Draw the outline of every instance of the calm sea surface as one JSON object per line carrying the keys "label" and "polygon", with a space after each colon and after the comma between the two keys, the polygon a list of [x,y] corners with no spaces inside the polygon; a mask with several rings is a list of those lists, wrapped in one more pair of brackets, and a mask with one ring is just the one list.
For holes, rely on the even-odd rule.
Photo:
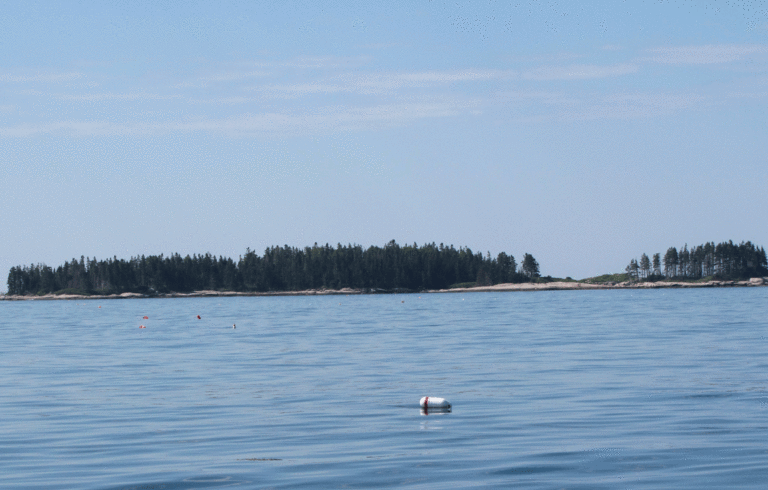
{"label": "calm sea surface", "polygon": [[[483,487],[492,488],[765,488],[768,477],[768,287],[700,290],[511,292],[458,294],[0,302],[0,487],[18,489],[86,489],[351,488],[396,487],[418,489]],[[423,395],[446,397],[453,405],[452,413],[421,413],[417,403]]]}

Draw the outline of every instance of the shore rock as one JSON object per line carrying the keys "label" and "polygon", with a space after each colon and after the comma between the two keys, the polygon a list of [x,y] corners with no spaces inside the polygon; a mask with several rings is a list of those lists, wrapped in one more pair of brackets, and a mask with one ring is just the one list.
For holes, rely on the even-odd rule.
{"label": "shore rock", "polygon": [[[681,288],[742,287],[768,286],[768,278],[761,278],[757,277],[746,281],[712,281],[700,283],[694,282],[669,282],[665,281],[640,283],[632,282],[581,283],[577,282],[526,283],[502,284],[469,288],[459,288],[444,290],[427,290],[419,293],[452,293],[506,291],[537,291],[560,290],[611,289]],[[409,292],[395,290],[389,291],[370,289],[355,289],[346,288],[337,290],[322,289],[318,290],[262,292],[242,292],[205,290],[186,293],[168,293],[155,296],[161,298],[186,297],[241,296],[289,296],[312,295],[344,295]],[[123,293],[105,296],[55,295],[49,294],[42,296],[24,296],[0,295],[0,300],[66,300],[143,298],[150,296],[133,293]]]}

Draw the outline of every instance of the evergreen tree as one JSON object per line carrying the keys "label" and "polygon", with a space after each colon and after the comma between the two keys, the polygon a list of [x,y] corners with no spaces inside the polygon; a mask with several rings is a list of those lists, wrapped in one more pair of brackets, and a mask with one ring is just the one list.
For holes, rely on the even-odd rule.
{"label": "evergreen tree", "polygon": [[633,258],[630,263],[625,269],[631,280],[639,280],[639,268],[637,260]]}
{"label": "evergreen tree", "polygon": [[[664,255],[664,270],[666,277],[683,277],[695,279],[704,276],[712,276],[722,279],[744,279],[749,277],[762,276],[768,274],[768,260],[766,260],[764,249],[755,245],[749,241],[738,244],[729,241],[717,244],[709,242],[699,246],[688,248],[686,243],[679,253],[675,247],[670,247]],[[660,267],[658,254],[655,254],[653,264],[654,273]],[[628,266],[626,270],[630,273],[631,267]],[[642,259],[640,266],[642,268]]]}
{"label": "evergreen tree", "polygon": [[687,247],[686,243],[681,250],[678,255],[678,272],[680,276],[687,277],[689,276],[690,254]]}
{"label": "evergreen tree", "polygon": [[664,258],[665,274],[666,277],[673,277],[677,275],[678,255],[676,247],[670,247],[665,254]]}
{"label": "evergreen tree", "polygon": [[498,272],[497,283],[501,283],[514,282],[517,267],[514,256],[508,255],[504,252],[500,252],[497,257],[496,261],[496,265]]}
{"label": "evergreen tree", "polygon": [[640,260],[640,269],[642,270],[642,274],[644,278],[648,277],[650,273],[651,265],[649,258],[645,253],[643,253]]}
{"label": "evergreen tree", "polygon": [[539,265],[535,258],[531,255],[525,252],[522,264],[522,273],[530,279],[534,279],[539,277],[540,273],[539,269]]}

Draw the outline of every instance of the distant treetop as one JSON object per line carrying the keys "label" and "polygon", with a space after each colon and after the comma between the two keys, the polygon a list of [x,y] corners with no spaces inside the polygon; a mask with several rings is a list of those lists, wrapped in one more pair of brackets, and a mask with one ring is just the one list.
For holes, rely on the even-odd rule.
{"label": "distant treetop", "polygon": [[[708,277],[727,279],[734,279],[768,275],[768,262],[764,248],[756,246],[749,241],[736,245],[731,241],[716,244],[712,242],[689,248],[686,243],[679,251],[675,247],[671,247],[667,250],[662,259],[660,253],[653,254],[652,266],[647,255],[643,253],[639,264],[636,259],[632,259],[625,270],[633,280],[670,278],[697,279]],[[664,269],[662,274],[661,268],[662,261]]]}
{"label": "distant treetop", "polygon": [[295,291],[311,289],[339,289],[343,288],[397,290],[443,289],[462,283],[485,285],[532,280],[539,276],[539,264],[527,253],[520,271],[513,256],[502,252],[495,258],[472,252],[470,248],[429,244],[400,246],[393,239],[383,247],[372,246],[366,249],[359,245],[314,246],[301,249],[287,246],[267,248],[261,257],[249,249],[238,260],[206,254],[181,257],[180,254],[132,257],[128,260],[114,258],[103,260],[83,257],[69,261],[54,269],[44,264],[12,267],[8,276],[8,294],[15,295],[73,292],[92,294],[110,294],[128,292],[147,294],[201,290],[252,291]]}

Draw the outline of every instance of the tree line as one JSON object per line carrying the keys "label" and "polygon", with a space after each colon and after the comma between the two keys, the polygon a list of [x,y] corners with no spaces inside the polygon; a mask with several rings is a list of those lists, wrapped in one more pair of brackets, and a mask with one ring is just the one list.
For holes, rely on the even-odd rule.
{"label": "tree line", "polygon": [[768,275],[768,261],[764,248],[756,246],[749,241],[736,245],[731,241],[716,244],[711,242],[689,248],[686,243],[680,250],[671,246],[662,257],[660,253],[654,254],[651,260],[644,252],[639,261],[633,258],[625,269],[632,280],[674,278],[697,279],[705,277],[711,277],[721,279],[736,279]]}
{"label": "tree line", "polygon": [[128,260],[114,258],[103,260],[83,257],[69,261],[55,268],[42,264],[12,267],[7,280],[8,294],[19,295],[56,293],[117,294],[125,292],[148,294],[202,290],[250,292],[289,291],[350,288],[376,290],[410,290],[443,289],[462,283],[485,285],[536,280],[539,276],[539,264],[533,256],[526,253],[519,267],[514,257],[503,252],[493,259],[489,254],[473,253],[470,248],[429,244],[400,246],[394,240],[382,247],[372,246],[365,249],[359,245],[317,246],[298,248],[288,246],[267,248],[261,256],[249,249],[238,260],[209,254],[182,257],[178,254],[132,257]]}

